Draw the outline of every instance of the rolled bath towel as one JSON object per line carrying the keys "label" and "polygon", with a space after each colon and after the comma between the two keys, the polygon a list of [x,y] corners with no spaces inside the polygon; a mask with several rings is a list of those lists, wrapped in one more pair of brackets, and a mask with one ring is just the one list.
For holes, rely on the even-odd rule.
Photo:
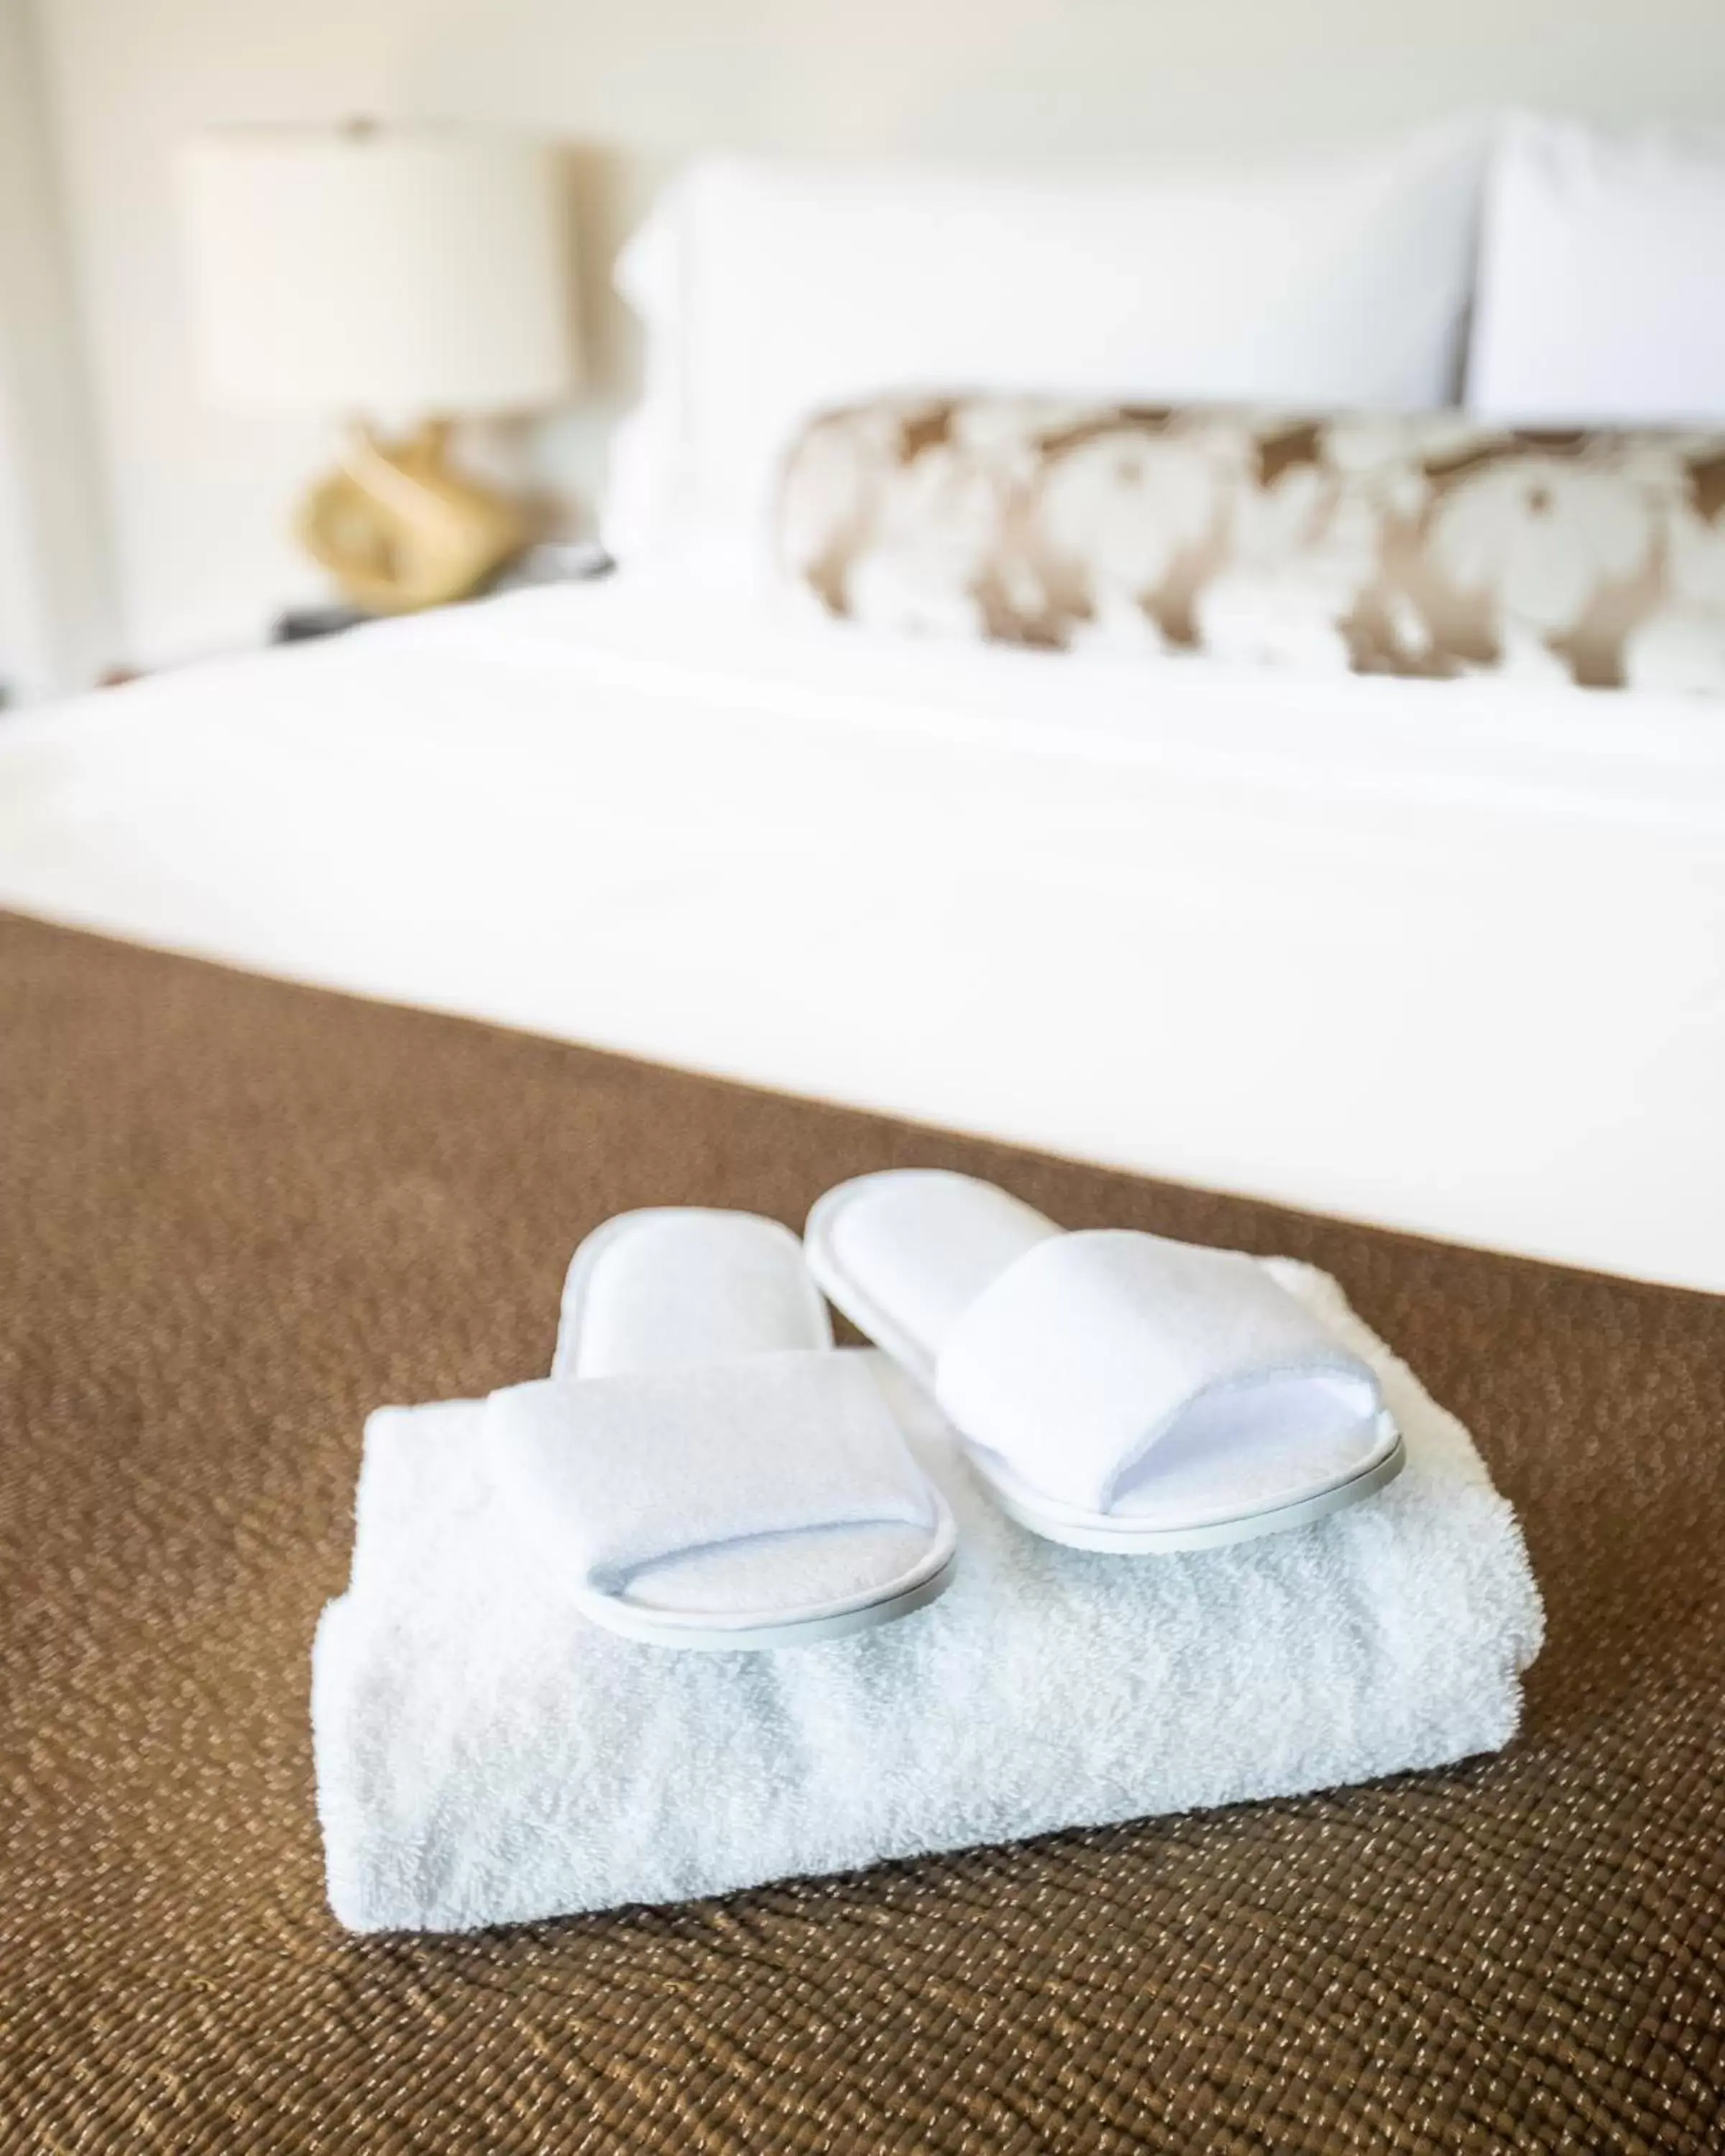
{"label": "rolled bath towel", "polygon": [[1517,1524],[1463,1429],[1357,1319],[1326,1275],[1278,1260],[1275,1275],[1374,1368],[1407,1445],[1407,1470],[1367,1504],[1256,1543],[1132,1560],[1055,1545],[1017,1527],[985,1493],[935,1410],[880,1358],[875,1363],[913,1450],[958,1520],[957,1579],[939,1602],[880,1630],[775,1653],[686,1653],[631,1641],[588,1623],[534,1549],[486,1458],[482,1402],[380,1410],[367,1424],[350,1589],[325,1612],[316,1644],[312,1698],[318,1790],[332,1909],[353,1930],[458,1930],[634,1902],[665,1902],[1075,1826],[1325,1788],[1500,1748],[1518,1725],[1522,1674],[1539,1648],[1543,1617]]}

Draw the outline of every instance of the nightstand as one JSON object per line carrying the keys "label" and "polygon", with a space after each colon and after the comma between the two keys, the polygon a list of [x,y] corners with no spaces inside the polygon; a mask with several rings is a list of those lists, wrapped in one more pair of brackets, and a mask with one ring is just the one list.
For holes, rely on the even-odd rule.
{"label": "nightstand", "polygon": [[[532,547],[497,573],[475,597],[489,597],[517,590],[566,583],[590,581],[610,574],[617,564],[598,542],[583,541],[571,542],[544,542]],[[295,643],[336,634],[382,618],[343,604],[286,610],[273,623],[269,640],[275,644]]]}

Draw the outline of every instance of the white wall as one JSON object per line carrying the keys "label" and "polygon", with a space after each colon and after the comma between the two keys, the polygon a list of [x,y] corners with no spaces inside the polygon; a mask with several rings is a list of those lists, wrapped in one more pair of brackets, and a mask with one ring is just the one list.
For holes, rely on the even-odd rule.
{"label": "white wall", "polygon": [[[611,249],[670,162],[710,146],[840,154],[896,152],[1045,164],[1142,162],[1371,133],[1461,107],[1519,101],[1606,118],[1725,123],[1725,14],[1713,0],[36,0],[47,47],[104,432],[126,629],[136,656],[146,660],[250,634],[274,607],[316,588],[282,534],[287,503],[326,447],[316,425],[213,413],[199,402],[188,367],[170,165],[175,142],[201,123],[378,116],[470,117],[550,131],[573,144],[593,301]],[[603,429],[630,380],[631,341],[613,309],[588,305],[597,344],[595,392],[541,441],[545,465],[591,495],[602,467]]]}
{"label": "white wall", "polygon": [[33,698],[85,685],[110,661],[114,635],[100,494],[96,478],[91,429],[33,23],[27,0],[0,0],[0,688],[13,698]]}

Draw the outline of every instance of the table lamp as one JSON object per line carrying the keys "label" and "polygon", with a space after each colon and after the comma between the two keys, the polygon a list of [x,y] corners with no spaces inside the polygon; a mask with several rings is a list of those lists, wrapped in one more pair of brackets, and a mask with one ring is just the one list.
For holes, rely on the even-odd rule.
{"label": "table lamp", "polygon": [[[450,423],[459,418],[529,413],[563,401],[578,381],[563,199],[556,153],[541,144],[447,130],[356,123],[338,130],[232,129],[199,137],[183,151],[182,177],[196,342],[204,382],[213,398],[240,406],[295,407],[345,414],[349,422],[339,468],[313,485],[298,512],[298,535],[352,601],[368,612],[403,612],[466,597],[522,547],[530,535],[521,506],[449,464]],[[407,424],[411,430],[387,439],[378,428]]]}

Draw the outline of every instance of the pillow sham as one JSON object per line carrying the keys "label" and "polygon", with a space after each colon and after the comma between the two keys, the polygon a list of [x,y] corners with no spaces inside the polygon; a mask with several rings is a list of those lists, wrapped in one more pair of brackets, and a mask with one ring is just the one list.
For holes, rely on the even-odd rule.
{"label": "pillow sham", "polygon": [[1578,124],[1520,117],[1504,126],[1489,168],[1481,233],[1479,292],[1468,366],[1467,407],[1476,414],[1508,424],[1725,424],[1725,142],[1687,142],[1662,131],[1616,136]]}
{"label": "pillow sham", "polygon": [[774,485],[784,444],[814,413],[888,385],[942,382],[1021,394],[1056,382],[1087,398],[1227,398],[1313,408],[1445,404],[1458,393],[1463,321],[1471,296],[1485,139],[1478,125],[1458,121],[1385,143],[1240,167],[1065,181],[918,166],[814,165],[730,157],[697,161],[673,182],[619,260],[617,286],[647,328],[644,396],[614,444],[604,523],[607,544],[620,557],[666,550],[755,576],[765,567]]}
{"label": "pillow sham", "polygon": [[865,624],[1054,647],[1200,651],[1235,660],[1439,678],[1487,671],[1589,685],[1725,692],[1725,434],[1518,432],[1488,429],[1455,413],[1304,418],[1215,408],[1161,408],[990,398],[925,397],[879,399],[824,415],[802,433],[785,465],[778,526],[782,567],[830,612]]}

